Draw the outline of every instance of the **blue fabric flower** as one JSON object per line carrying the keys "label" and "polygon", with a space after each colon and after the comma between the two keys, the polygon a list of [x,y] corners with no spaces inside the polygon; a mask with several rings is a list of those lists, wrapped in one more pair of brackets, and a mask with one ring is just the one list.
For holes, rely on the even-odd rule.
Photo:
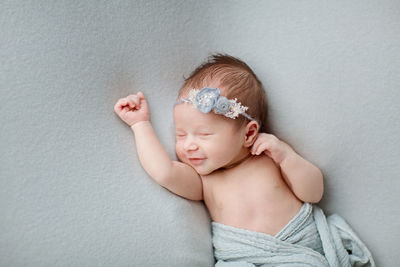
{"label": "blue fabric flower", "polygon": [[218,100],[220,94],[220,90],[217,88],[212,88],[206,87],[202,89],[201,89],[196,96],[195,100],[195,104],[198,109],[202,112],[205,113],[209,113],[215,106]]}
{"label": "blue fabric flower", "polygon": [[214,108],[214,112],[217,114],[224,114],[229,111],[231,103],[230,102],[226,97],[222,96],[221,95],[218,99],[216,104]]}

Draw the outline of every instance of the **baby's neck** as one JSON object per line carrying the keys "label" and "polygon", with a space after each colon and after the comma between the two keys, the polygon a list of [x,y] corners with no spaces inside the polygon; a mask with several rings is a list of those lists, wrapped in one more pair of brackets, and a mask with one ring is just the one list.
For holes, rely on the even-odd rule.
{"label": "baby's neck", "polygon": [[253,155],[249,152],[251,151],[246,150],[246,153],[241,154],[234,162],[230,163],[227,165],[222,167],[221,169],[230,169],[239,165],[244,162],[252,156]]}

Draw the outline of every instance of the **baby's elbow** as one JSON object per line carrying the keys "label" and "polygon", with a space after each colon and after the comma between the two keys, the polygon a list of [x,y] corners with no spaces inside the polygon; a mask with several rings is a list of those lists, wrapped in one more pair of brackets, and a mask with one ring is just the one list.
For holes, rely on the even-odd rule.
{"label": "baby's elbow", "polygon": [[304,202],[313,203],[317,203],[322,199],[324,191],[323,179],[321,173],[321,176],[316,179],[310,184],[309,184],[308,188],[303,188],[304,191],[300,191],[298,195],[297,194],[298,198]]}
{"label": "baby's elbow", "polygon": [[314,192],[312,193],[308,193],[304,196],[298,196],[298,197],[301,201],[314,204],[319,202],[322,198],[323,193],[321,192]]}
{"label": "baby's elbow", "polygon": [[316,203],[320,202],[323,196],[324,190],[323,178],[322,174],[322,172],[320,177],[316,182],[316,184],[314,192],[313,191],[311,195],[310,193],[310,198],[308,202],[311,203]]}
{"label": "baby's elbow", "polygon": [[311,196],[307,202],[312,203],[317,203],[321,201],[323,194],[323,190],[319,191],[321,192],[317,192],[312,196]]}

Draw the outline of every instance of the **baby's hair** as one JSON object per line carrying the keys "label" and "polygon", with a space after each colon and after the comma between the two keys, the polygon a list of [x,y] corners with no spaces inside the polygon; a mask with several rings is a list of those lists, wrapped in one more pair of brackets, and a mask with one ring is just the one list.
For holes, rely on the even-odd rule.
{"label": "baby's hair", "polygon": [[[229,99],[237,98],[237,101],[248,107],[247,113],[259,123],[259,132],[268,132],[267,119],[267,104],[265,92],[262,84],[250,67],[245,63],[239,59],[226,54],[215,54],[210,56],[207,60],[194,70],[185,81],[179,92],[178,98],[185,97],[191,89],[201,89],[204,87],[217,87],[221,90],[221,94]],[[234,120],[241,126],[248,122],[246,118],[240,116]]]}

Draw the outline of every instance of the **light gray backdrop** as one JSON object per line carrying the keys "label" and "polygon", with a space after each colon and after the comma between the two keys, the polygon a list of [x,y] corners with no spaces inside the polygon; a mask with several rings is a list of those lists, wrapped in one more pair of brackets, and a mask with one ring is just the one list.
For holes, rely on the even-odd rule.
{"label": "light gray backdrop", "polygon": [[178,89],[186,75],[212,52],[225,52],[245,60],[256,72],[267,89],[273,132],[322,169],[325,176],[325,195],[321,205],[327,213],[339,213],[348,221],[372,251],[378,266],[394,266],[399,263],[400,221],[399,205],[400,195],[399,167],[400,159],[399,121],[400,101],[400,1],[373,1],[35,1],[9,1],[0,2],[0,112],[0,266],[212,266],[213,262],[208,215],[201,203],[190,202],[173,195],[149,179],[139,164],[131,131],[112,111],[117,99],[140,90],[144,91],[150,104],[153,124],[170,155],[174,158],[174,137],[172,119],[172,105]]}

